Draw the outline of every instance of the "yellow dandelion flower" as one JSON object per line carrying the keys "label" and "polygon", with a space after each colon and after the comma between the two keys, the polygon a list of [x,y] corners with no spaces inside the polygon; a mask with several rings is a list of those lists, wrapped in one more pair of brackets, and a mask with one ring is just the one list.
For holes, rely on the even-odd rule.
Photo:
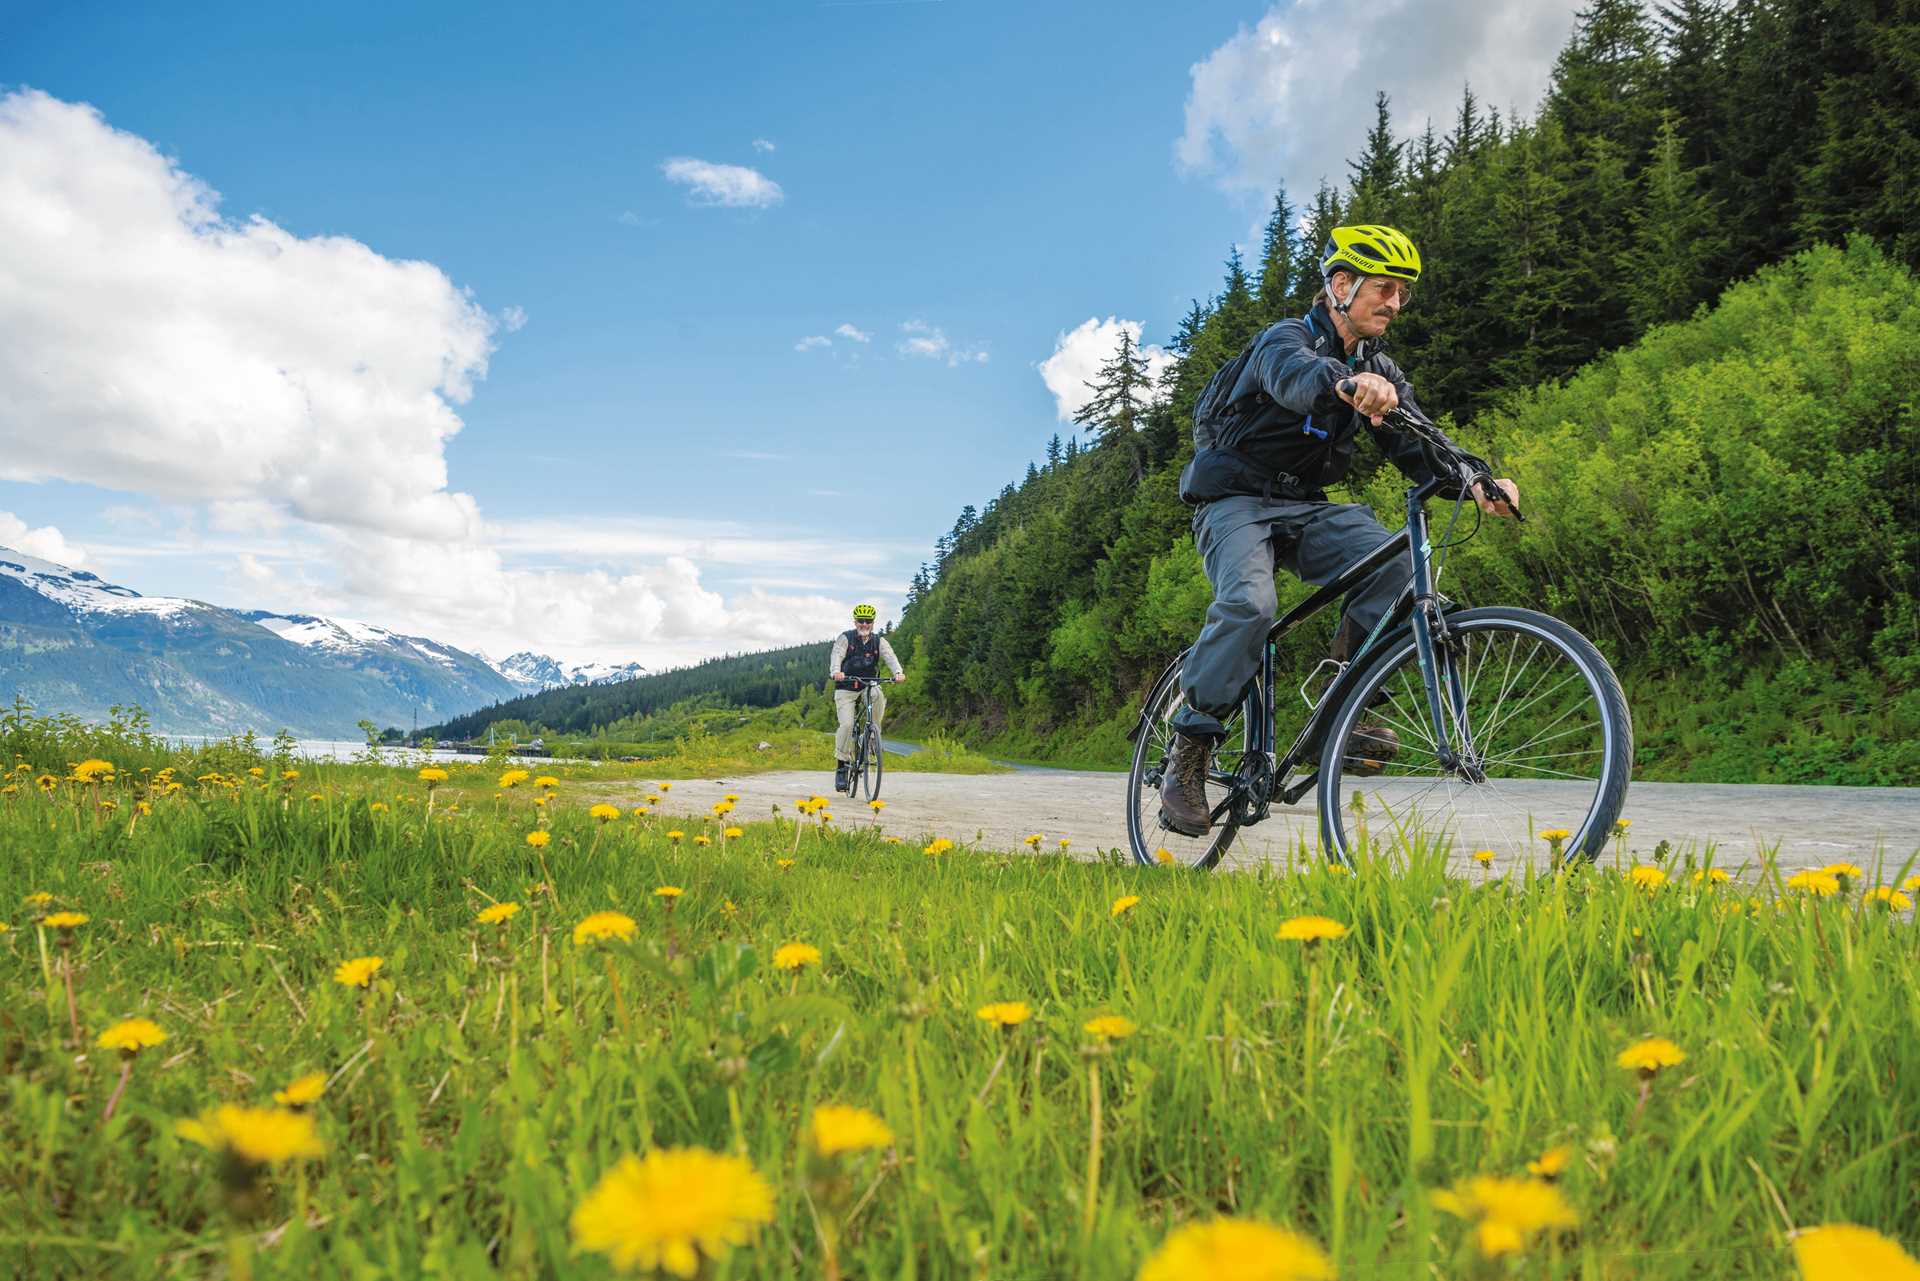
{"label": "yellow dandelion flower", "polygon": [[575,926],[572,935],[573,944],[580,945],[608,939],[631,940],[638,926],[633,918],[615,911],[601,911],[590,914]]}
{"label": "yellow dandelion flower", "polygon": [[735,808],[734,802],[722,800],[711,807],[711,811],[715,817],[721,817],[730,812]]}
{"label": "yellow dandelion flower", "polygon": [[1879,886],[1869,891],[1865,896],[1865,900],[1891,911],[1903,911],[1913,907],[1913,900],[1905,893],[1888,886]]}
{"label": "yellow dandelion flower", "polygon": [[1620,818],[1615,820],[1613,827],[1616,834],[1625,834],[1632,825],[1632,819]]}
{"label": "yellow dandelion flower", "polygon": [[1697,884],[1715,885],[1728,883],[1732,880],[1730,874],[1723,869],[1715,868],[1697,869],[1692,875],[1692,883]]}
{"label": "yellow dandelion flower", "polygon": [[1483,866],[1487,866],[1493,863],[1496,857],[1495,852],[1489,849],[1481,849],[1473,854],[1473,860]]}
{"label": "yellow dandelion flower", "polygon": [[829,1104],[816,1107],[811,1116],[810,1132],[814,1149],[822,1156],[830,1157],[842,1153],[887,1147],[895,1142],[895,1134],[881,1117],[865,1109],[847,1105]]}
{"label": "yellow dandelion flower", "polygon": [[643,817],[647,815],[651,812],[649,807],[644,805],[640,805],[632,808],[631,812],[634,817]]}
{"label": "yellow dandelion flower", "polygon": [[666,834],[669,840],[678,843],[685,835],[683,831],[677,829],[671,830]]}
{"label": "yellow dandelion flower", "polygon": [[537,849],[545,848],[551,842],[551,834],[544,830],[534,830],[526,834],[525,841],[527,845]]}
{"label": "yellow dandelion flower", "polygon": [[1071,841],[1067,838],[1060,838],[1057,843],[1057,847],[1062,851],[1066,850],[1070,847]]}
{"label": "yellow dandelion flower", "polygon": [[450,776],[447,770],[437,767],[430,766],[419,769],[417,776],[420,780],[432,785],[448,781]]}
{"label": "yellow dandelion flower", "polygon": [[775,860],[776,867],[782,870],[790,869],[795,864],[795,860],[791,858],[781,858]]}
{"label": "yellow dandelion flower", "polygon": [[729,899],[723,900],[722,909],[723,914],[730,918],[736,917],[739,909],[735,903]]}
{"label": "yellow dandelion flower", "polygon": [[589,812],[590,816],[604,823],[620,819],[621,812],[616,806],[606,803],[600,803],[590,807]]}
{"label": "yellow dandelion flower", "polygon": [[35,779],[35,784],[43,793],[52,793],[58,786],[59,780],[51,774],[42,774]]}
{"label": "yellow dandelion flower", "polygon": [[904,839],[898,836],[887,836],[882,839],[887,844],[897,846],[904,844]]}
{"label": "yellow dandelion flower", "polygon": [[536,807],[543,809],[547,807],[551,798],[549,795],[542,795],[534,798],[533,803]]}
{"label": "yellow dandelion flower", "polygon": [[159,1045],[167,1039],[167,1033],[154,1022],[145,1018],[130,1018],[116,1023],[104,1030],[95,1043],[100,1048],[119,1051],[128,1058],[135,1056],[139,1051]]}
{"label": "yellow dandelion flower", "polygon": [[[250,777],[256,778],[260,778],[264,777],[265,772],[264,768],[255,766],[248,769],[247,772]],[[218,777],[216,776],[202,776],[202,781],[209,777]]]}
{"label": "yellow dandelion flower", "polygon": [[1325,864],[1326,871],[1332,876],[1341,877],[1352,875],[1351,870],[1345,864],[1331,860]]}
{"label": "yellow dandelion flower", "polygon": [[674,899],[683,895],[683,888],[672,885],[663,885],[656,888],[652,893],[656,897],[667,899]]}
{"label": "yellow dandelion flower", "polygon": [[1895,1242],[1870,1229],[1850,1224],[1827,1224],[1799,1232],[1792,1238],[1792,1247],[1803,1281],[1920,1281],[1920,1265]]}
{"label": "yellow dandelion flower", "polygon": [[1311,943],[1323,940],[1335,940],[1345,937],[1349,932],[1348,927],[1328,917],[1308,915],[1291,918],[1283,923],[1276,935],[1278,939]]}
{"label": "yellow dandelion flower", "polygon": [[731,792],[724,794],[722,799],[727,802],[732,803],[737,803],[740,799],[739,794]]}
{"label": "yellow dandelion flower", "polygon": [[661,782],[656,784],[657,788],[662,792],[670,792],[673,785],[671,782]]}
{"label": "yellow dandelion flower", "polygon": [[539,788],[551,790],[558,787],[559,781],[556,777],[544,775],[534,779],[534,785]]}
{"label": "yellow dandelion flower", "polygon": [[49,914],[42,919],[42,924],[59,930],[71,930],[88,922],[90,918],[87,914],[74,911],[62,911]]}
{"label": "yellow dandelion flower", "polygon": [[1555,1185],[1542,1179],[1475,1176],[1447,1189],[1431,1193],[1432,1203],[1442,1211],[1476,1223],[1476,1245],[1489,1258],[1521,1250],[1527,1238],[1542,1230],[1577,1227],[1578,1216]]}
{"label": "yellow dandelion flower", "polygon": [[329,1078],[326,1073],[316,1071],[300,1076],[273,1094],[274,1101],[282,1106],[296,1109],[309,1107],[324,1095]]}
{"label": "yellow dandelion flower", "polygon": [[376,955],[351,959],[341,963],[333,973],[333,982],[343,986],[365,988],[369,987],[374,974],[384,966],[384,959]]}
{"label": "yellow dandelion flower", "polygon": [[1788,889],[1802,891],[1814,897],[1828,897],[1839,893],[1841,888],[1838,878],[1821,870],[1806,870],[1789,877],[1785,884]]}
{"label": "yellow dandelion flower", "polygon": [[1170,865],[1174,863],[1175,859],[1171,852],[1164,847],[1157,847],[1154,853],[1154,856],[1157,862],[1162,865]]}
{"label": "yellow dandelion flower", "polygon": [[1025,1002],[1013,1001],[989,1003],[976,1009],[977,1018],[1003,1028],[1010,1028],[1025,1022],[1031,1017],[1032,1011]]}
{"label": "yellow dandelion flower", "polygon": [[1909,892],[1920,892],[1920,873],[1916,873],[1905,879],[1901,884],[1901,888]]}
{"label": "yellow dandelion flower", "polygon": [[1651,891],[1656,890],[1667,881],[1668,875],[1663,869],[1648,865],[1635,865],[1628,873],[1629,880],[1636,886]]}
{"label": "yellow dandelion flower", "polygon": [[371,813],[380,813],[387,812],[389,807],[385,802],[375,801],[368,806]]}
{"label": "yellow dandelion flower", "polygon": [[1557,1179],[1564,1171],[1571,1159],[1573,1152],[1571,1146],[1561,1145],[1548,1150],[1535,1160],[1528,1162],[1527,1167],[1528,1173],[1536,1177],[1550,1181]]}
{"label": "yellow dandelion flower", "polygon": [[502,774],[497,782],[497,786],[503,789],[511,789],[528,780],[531,771],[525,769],[510,769]]}
{"label": "yellow dandelion flower", "polygon": [[476,914],[476,922],[480,924],[498,924],[507,922],[521,910],[520,903],[509,901],[492,904]]}
{"label": "yellow dandelion flower", "polygon": [[1023,843],[1032,848],[1037,849],[1044,839],[1043,833],[1033,833],[1022,839]]}
{"label": "yellow dandelion flower", "polygon": [[108,761],[97,759],[88,759],[73,767],[73,777],[76,781],[88,783],[111,781],[116,768]]}
{"label": "yellow dandelion flower", "polygon": [[293,1159],[323,1156],[325,1147],[315,1130],[313,1118],[305,1113],[276,1108],[262,1108],[223,1104],[195,1118],[175,1122],[178,1136],[252,1166],[277,1165]]}
{"label": "yellow dandelion flower", "polygon": [[935,838],[924,848],[923,852],[930,856],[936,856],[954,848],[955,844],[952,840],[945,838]]}
{"label": "yellow dandelion flower", "polygon": [[1124,895],[1115,899],[1111,906],[1110,913],[1111,917],[1119,917],[1133,908],[1142,900],[1140,895]]}
{"label": "yellow dandelion flower", "polygon": [[810,965],[816,966],[821,963],[822,955],[819,949],[813,945],[796,942],[791,942],[778,947],[772,960],[776,969],[795,971]]}
{"label": "yellow dandelion flower", "polygon": [[1819,870],[1823,873],[1838,878],[1861,879],[1865,874],[1861,868],[1850,862],[1842,861],[1828,864]]}
{"label": "yellow dandelion flower", "polygon": [[663,1271],[684,1279],[696,1277],[704,1260],[718,1260],[731,1248],[747,1244],[759,1228],[774,1221],[774,1193],[747,1159],[691,1147],[650,1150],[643,1158],[624,1156],[595,1186],[571,1215],[570,1228],[577,1249],[607,1255],[616,1270]]}
{"label": "yellow dandelion flower", "polygon": [[868,808],[877,814],[886,807],[887,802],[876,798],[868,801]]}
{"label": "yellow dandelion flower", "polygon": [[659,804],[662,798],[658,793],[652,793],[645,797],[645,802],[649,805],[655,805]]}
{"label": "yellow dandelion flower", "polygon": [[1188,1224],[1172,1232],[1142,1266],[1137,1281],[1332,1281],[1336,1274],[1332,1262],[1313,1240],[1297,1233],[1256,1221],[1221,1217],[1202,1223]]}
{"label": "yellow dandelion flower", "polygon": [[1124,1039],[1134,1034],[1139,1029],[1134,1022],[1122,1016],[1114,1015],[1101,1015],[1089,1020],[1083,1024],[1083,1031],[1092,1036],[1103,1041],[1111,1041]]}
{"label": "yellow dandelion flower", "polygon": [[734,825],[733,827],[728,827],[723,830],[723,836],[728,839],[736,839],[742,837],[744,833],[743,829]]}
{"label": "yellow dandelion flower", "polygon": [[50,892],[40,891],[30,893],[24,896],[23,903],[29,906],[44,906],[51,902],[52,896]]}
{"label": "yellow dandelion flower", "polygon": [[1650,1078],[1665,1068],[1676,1066],[1688,1057],[1683,1050],[1670,1040],[1650,1036],[1622,1050],[1616,1057],[1616,1064],[1621,1068],[1640,1072],[1644,1077]]}
{"label": "yellow dandelion flower", "polygon": [[704,834],[699,834],[694,837],[694,845],[702,847],[706,847],[711,845],[711,838]]}
{"label": "yellow dandelion flower", "polygon": [[1537,834],[1539,838],[1550,842],[1563,841],[1569,838],[1571,834],[1568,829],[1560,828],[1541,829]]}
{"label": "yellow dandelion flower", "polygon": [[289,769],[282,772],[280,777],[283,782],[289,782],[297,780],[300,776],[300,772],[297,770]]}

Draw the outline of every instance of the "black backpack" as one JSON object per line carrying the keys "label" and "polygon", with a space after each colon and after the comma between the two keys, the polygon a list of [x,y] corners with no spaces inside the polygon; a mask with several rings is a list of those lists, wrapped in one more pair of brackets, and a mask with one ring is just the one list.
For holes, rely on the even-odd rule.
{"label": "black backpack", "polygon": [[1266,392],[1261,387],[1242,388],[1241,383],[1247,372],[1252,356],[1265,334],[1265,330],[1251,338],[1239,353],[1216,371],[1197,397],[1193,413],[1193,430],[1196,452],[1213,447],[1242,413],[1268,399]]}

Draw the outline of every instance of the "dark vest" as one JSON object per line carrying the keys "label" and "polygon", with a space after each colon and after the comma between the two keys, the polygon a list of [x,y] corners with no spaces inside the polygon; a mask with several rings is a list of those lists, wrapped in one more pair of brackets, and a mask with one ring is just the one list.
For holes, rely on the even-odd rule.
{"label": "dark vest", "polygon": [[[863,643],[856,629],[851,629],[842,635],[848,644],[840,670],[847,676],[874,677],[879,674],[880,654],[880,639],[876,629]],[[850,690],[859,688],[853,681],[836,682],[836,688]]]}

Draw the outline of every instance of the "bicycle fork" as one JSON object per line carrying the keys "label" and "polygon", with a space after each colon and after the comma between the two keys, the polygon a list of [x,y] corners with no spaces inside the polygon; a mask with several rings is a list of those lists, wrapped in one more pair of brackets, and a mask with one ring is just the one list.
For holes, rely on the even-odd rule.
{"label": "bicycle fork", "polygon": [[1466,692],[1450,628],[1442,611],[1433,583],[1427,525],[1424,508],[1410,500],[1408,509],[1412,576],[1413,611],[1410,618],[1438,762],[1442,768],[1476,783],[1484,781],[1484,773],[1474,749],[1466,702]]}

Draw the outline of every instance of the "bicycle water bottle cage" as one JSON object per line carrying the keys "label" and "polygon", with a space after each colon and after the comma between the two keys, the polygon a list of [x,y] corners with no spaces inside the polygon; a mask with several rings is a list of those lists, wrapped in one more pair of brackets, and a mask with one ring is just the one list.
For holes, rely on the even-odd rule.
{"label": "bicycle water bottle cage", "polygon": [[[1299,692],[1309,710],[1317,709],[1319,702],[1345,669],[1347,664],[1332,658],[1325,658],[1309,673],[1299,688]],[[1332,673],[1317,693],[1310,693],[1309,689],[1320,677],[1322,670],[1330,666],[1334,669]]]}

